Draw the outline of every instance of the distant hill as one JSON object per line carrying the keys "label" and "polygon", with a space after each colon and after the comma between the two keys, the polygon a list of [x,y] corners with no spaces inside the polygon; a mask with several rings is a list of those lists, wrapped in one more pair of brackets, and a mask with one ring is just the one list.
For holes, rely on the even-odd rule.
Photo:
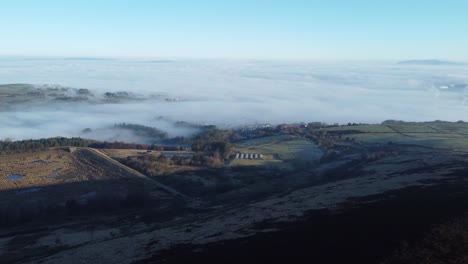
{"label": "distant hill", "polygon": [[68,60],[91,61],[104,61],[117,60],[113,58],[94,57],[66,57],[68,58],[63,58],[63,60]]}
{"label": "distant hill", "polygon": [[464,63],[450,61],[431,59],[427,59],[429,60],[410,60],[402,61],[398,62],[398,64],[405,65],[463,65]]}

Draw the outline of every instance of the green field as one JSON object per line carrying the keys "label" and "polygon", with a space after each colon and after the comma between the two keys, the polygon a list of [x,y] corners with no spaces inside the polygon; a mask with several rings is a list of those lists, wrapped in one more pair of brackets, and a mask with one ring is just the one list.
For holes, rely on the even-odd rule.
{"label": "green field", "polygon": [[246,153],[263,154],[264,156],[263,160],[258,160],[236,159],[231,162],[231,165],[274,165],[278,165],[285,161],[295,160],[300,161],[317,161],[322,155],[322,150],[315,145],[312,141],[306,139],[287,136],[270,136],[272,137],[267,137],[245,141],[237,145],[233,151],[233,154],[238,153]]}
{"label": "green field", "polygon": [[379,133],[387,133],[394,132],[392,129],[386,126],[382,125],[357,125],[355,126],[345,126],[329,127],[321,129],[319,130],[322,131],[341,131],[354,130],[362,132]]}
{"label": "green field", "polygon": [[267,159],[261,160],[254,160],[240,159],[236,159],[231,162],[231,166],[271,166],[273,165],[278,166],[283,164],[284,162],[281,160],[271,160],[273,159],[265,160]]}
{"label": "green field", "polygon": [[370,143],[386,143],[390,142],[395,143],[410,144],[414,144],[436,148],[468,152],[468,123],[460,122],[455,123],[451,122],[443,122],[435,121],[433,122],[423,122],[419,123],[413,122],[384,122],[383,124],[330,127],[318,130],[319,131],[359,131],[359,133],[353,133],[344,135],[347,137],[353,138],[359,141]]}

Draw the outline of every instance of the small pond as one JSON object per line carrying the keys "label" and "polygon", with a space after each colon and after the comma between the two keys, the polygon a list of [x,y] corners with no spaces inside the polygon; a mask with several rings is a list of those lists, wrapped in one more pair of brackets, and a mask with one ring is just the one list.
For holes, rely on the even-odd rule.
{"label": "small pond", "polygon": [[14,180],[19,180],[25,177],[26,176],[15,174],[8,174],[8,179],[13,181]]}

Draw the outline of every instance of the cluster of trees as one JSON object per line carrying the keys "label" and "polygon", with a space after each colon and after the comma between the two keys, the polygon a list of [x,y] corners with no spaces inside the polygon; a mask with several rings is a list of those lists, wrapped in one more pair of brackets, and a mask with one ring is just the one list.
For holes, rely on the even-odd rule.
{"label": "cluster of trees", "polygon": [[219,129],[214,126],[206,126],[204,131],[198,135],[196,136],[194,140],[205,142],[227,141],[229,141],[231,136],[235,132],[232,130],[223,130]]}
{"label": "cluster of trees", "polygon": [[180,146],[164,146],[152,144],[143,144],[119,142],[101,142],[87,139],[72,137],[74,138],[56,137],[47,139],[29,140],[13,141],[6,139],[0,142],[0,153],[5,152],[9,153],[12,152],[37,151],[44,150],[55,147],[88,147],[102,149],[134,149],[147,150],[170,151],[179,151],[184,149]]}
{"label": "cluster of trees", "polygon": [[142,137],[156,139],[167,139],[169,135],[165,132],[159,129],[152,127],[145,126],[141,125],[133,124],[119,123],[121,124],[116,124],[115,123],[114,128],[123,129],[132,131],[135,135]]}
{"label": "cluster of trees", "polygon": [[[124,164],[145,174],[153,176],[164,174],[168,173],[171,166],[174,165],[174,160],[173,160],[162,155],[158,157],[154,155],[150,155],[146,156],[130,156],[126,158],[123,162]],[[187,162],[186,166],[190,162],[186,159],[180,159],[176,160],[181,163],[181,164]]]}
{"label": "cluster of trees", "polygon": [[88,147],[100,149],[130,149],[147,150],[168,151],[178,151],[183,150],[183,146],[164,146],[152,144],[139,144],[135,143],[117,142],[99,142],[95,141],[91,143],[86,146]]}
{"label": "cluster of trees", "polygon": [[122,91],[118,91],[120,92],[111,93],[113,92],[107,92],[103,95],[106,97],[111,98],[127,98],[132,96],[133,95],[128,92]]}
{"label": "cluster of trees", "polygon": [[167,157],[163,155],[131,156],[122,161],[124,164],[147,175],[154,176],[166,174],[171,172],[171,166],[177,165],[180,166],[194,166],[216,168],[220,168],[224,166],[224,163],[219,152],[215,152],[212,156],[206,156],[201,153],[196,153],[189,157],[185,157],[176,155],[171,158]]}
{"label": "cluster of trees", "polygon": [[228,159],[231,154],[233,146],[230,142],[226,141],[207,142],[201,141],[195,141],[192,145],[191,149],[193,150],[191,151],[202,152],[208,152],[213,154],[213,156],[216,154],[223,158]]}
{"label": "cluster of trees", "polygon": [[231,154],[233,146],[231,143],[231,139],[235,132],[234,130],[221,130],[214,127],[208,128],[202,133],[195,138],[191,146],[192,151],[199,152],[203,152],[207,153],[212,157],[219,156],[220,160],[221,158],[228,159]]}
{"label": "cluster of trees", "polygon": [[53,147],[73,146],[74,147],[86,147],[93,143],[94,141],[80,138],[74,138],[56,137],[54,138],[43,139],[35,140],[28,140],[16,141],[6,140],[0,141],[0,152],[18,152],[32,150],[44,150]]}

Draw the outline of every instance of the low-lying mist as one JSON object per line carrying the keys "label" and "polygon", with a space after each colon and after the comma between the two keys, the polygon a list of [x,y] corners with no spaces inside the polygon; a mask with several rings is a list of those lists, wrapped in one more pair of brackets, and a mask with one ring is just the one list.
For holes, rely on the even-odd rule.
{"label": "low-lying mist", "polygon": [[[38,85],[55,84],[67,87],[88,89],[98,96],[108,92],[126,91],[148,98],[144,100],[113,102],[52,102],[39,105],[18,103],[15,107],[0,113],[0,139],[11,138],[15,140],[61,136],[79,136],[102,140],[144,141],[131,133],[112,129],[114,124],[125,122],[159,128],[167,132],[170,137],[194,135],[198,129],[175,126],[174,121],[184,121],[196,124],[212,124],[222,127],[232,127],[262,123],[270,124],[319,121],[330,123],[346,123],[350,122],[379,123],[388,119],[411,121],[445,120],[449,121],[466,120],[468,107],[465,101],[468,96],[468,65],[400,65],[395,62],[304,62],[201,60],[105,60],[0,58],[0,84],[25,83]],[[159,100],[160,95],[175,100]],[[82,133],[85,128],[90,128],[92,133]]]}

